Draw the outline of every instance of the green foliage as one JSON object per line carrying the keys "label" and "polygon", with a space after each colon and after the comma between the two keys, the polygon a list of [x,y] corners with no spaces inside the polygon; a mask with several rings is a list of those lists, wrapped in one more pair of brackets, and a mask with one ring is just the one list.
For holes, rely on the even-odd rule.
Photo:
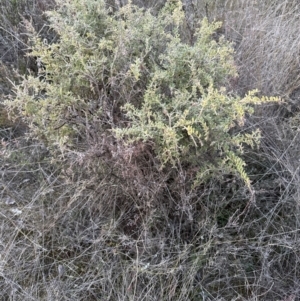
{"label": "green foliage", "polygon": [[199,167],[198,182],[219,172],[235,172],[249,185],[249,180],[244,170],[244,163],[240,157],[244,145],[253,145],[259,141],[259,132],[241,134],[236,129],[244,124],[245,114],[253,112],[253,106],[262,102],[276,100],[259,98],[252,92],[243,98],[235,97],[227,93],[225,87],[229,79],[237,75],[234,65],[231,45],[222,38],[214,39],[214,32],[222,25],[218,23],[209,24],[206,18],[202,20],[195,34],[195,42],[191,45],[184,40],[184,31],[186,27],[184,12],[180,1],[168,1],[157,17],[129,3],[115,14],[106,8],[105,1],[93,0],[59,1],[57,10],[48,13],[53,29],[59,34],[59,42],[49,45],[43,42],[35,33],[32,38],[34,44],[31,55],[39,57],[46,67],[46,73],[41,80],[35,76],[29,76],[17,87],[15,100],[6,104],[12,110],[16,110],[30,123],[33,130],[37,135],[45,137],[50,145],[57,143],[76,146],[78,139],[86,141],[104,134],[114,136],[116,143],[133,143],[139,141],[151,143],[162,168],[169,166],[184,165]]}

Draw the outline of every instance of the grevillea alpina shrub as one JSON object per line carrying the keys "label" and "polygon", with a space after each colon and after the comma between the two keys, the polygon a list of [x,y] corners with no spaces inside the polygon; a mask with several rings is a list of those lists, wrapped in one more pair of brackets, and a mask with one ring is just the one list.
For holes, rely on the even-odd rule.
{"label": "grevillea alpina shrub", "polygon": [[198,169],[198,178],[200,182],[207,178],[225,171],[239,175],[249,185],[249,180],[243,168],[244,163],[240,156],[245,145],[253,146],[259,139],[259,131],[243,133],[236,130],[244,124],[245,115],[253,113],[253,105],[276,99],[259,98],[255,96],[255,92],[250,92],[242,99],[227,93],[226,84],[230,78],[237,76],[233,60],[233,48],[223,38],[213,39],[214,32],[220,27],[219,23],[209,24],[205,18],[198,24],[193,43],[188,43],[184,38],[187,27],[181,1],[168,1],[156,17],[148,11],[129,4],[114,12],[107,8],[105,1],[86,0],[68,1],[57,0],[57,10],[48,13],[51,25],[59,36],[58,42],[50,45],[33,32],[32,37],[33,45],[31,55],[39,58],[43,67],[38,77],[30,76],[24,78],[22,84],[16,87],[16,98],[6,104],[10,110],[22,115],[32,128],[33,133],[43,137],[51,147],[55,144],[76,148],[80,141],[88,147],[107,140],[101,138],[109,136],[113,137],[114,145],[140,143],[149,144],[161,168],[173,166],[191,166]]}

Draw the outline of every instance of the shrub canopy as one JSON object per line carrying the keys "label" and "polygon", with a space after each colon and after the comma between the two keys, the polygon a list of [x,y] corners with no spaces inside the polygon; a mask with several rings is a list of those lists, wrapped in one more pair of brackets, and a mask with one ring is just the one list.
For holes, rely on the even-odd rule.
{"label": "shrub canopy", "polygon": [[45,74],[27,76],[20,85],[16,87],[16,96],[13,101],[7,102],[8,107],[22,116],[31,126],[33,132],[44,139],[50,146],[57,145],[78,148],[79,141],[88,147],[99,142],[103,136],[112,136],[115,144],[130,145],[136,143],[142,143],[150,145],[160,167],[177,166],[192,166],[198,169],[198,183],[213,175],[228,172],[238,174],[249,186],[249,180],[243,168],[244,163],[240,156],[243,152],[244,145],[254,146],[259,140],[259,131],[244,133],[236,130],[244,125],[245,115],[253,112],[253,105],[276,99],[259,98],[255,96],[255,91],[247,94],[244,98],[236,97],[226,90],[229,80],[237,75],[233,59],[233,47],[221,37],[216,36],[215,31],[221,26],[220,22],[209,24],[206,18],[201,21],[194,35],[193,41],[188,40],[185,33],[188,29],[181,1],[168,1],[162,10],[156,15],[130,4],[115,12],[107,8],[105,1],[97,0],[87,0],[67,1],[57,0],[57,10],[48,12],[51,25],[58,35],[58,41],[50,45],[44,41],[36,34],[32,35],[33,46],[30,55],[38,57],[46,68]]}

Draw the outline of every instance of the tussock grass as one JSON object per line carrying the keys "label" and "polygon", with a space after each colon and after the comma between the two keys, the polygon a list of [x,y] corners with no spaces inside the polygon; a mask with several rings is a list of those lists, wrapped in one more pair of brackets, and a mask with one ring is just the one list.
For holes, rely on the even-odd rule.
{"label": "tussock grass", "polygon": [[277,95],[289,97],[295,90],[299,88],[298,59],[297,51],[299,40],[297,30],[300,21],[297,17],[298,5],[297,1],[268,1],[253,5],[250,0],[249,4],[245,4],[242,10],[240,6],[227,13],[225,24],[225,34],[236,43],[236,61],[239,67],[239,86],[244,89],[258,88],[265,95]]}

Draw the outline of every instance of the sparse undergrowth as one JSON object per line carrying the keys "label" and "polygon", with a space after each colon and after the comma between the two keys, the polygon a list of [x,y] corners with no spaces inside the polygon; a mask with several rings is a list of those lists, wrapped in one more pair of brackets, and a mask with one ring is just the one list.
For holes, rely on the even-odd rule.
{"label": "sparse undergrowth", "polygon": [[[189,62],[194,59],[192,46],[186,45],[184,49],[176,39],[171,54],[165,52],[163,58],[148,55],[142,46],[133,51],[142,40],[160,49],[165,49],[163,37],[152,39],[142,33],[144,19],[151,25],[155,17],[137,9],[132,11],[127,6],[118,17],[125,22],[128,18],[132,22],[122,28],[126,34],[118,35],[113,29],[116,23],[109,9],[107,16],[100,10],[100,27],[107,17],[111,22],[105,33],[108,38],[99,46],[104,52],[102,66],[92,64],[99,61],[100,53],[92,54],[88,52],[98,38],[86,32],[95,25],[92,12],[97,13],[96,9],[101,1],[89,1],[92,9],[79,16],[67,12],[73,5],[69,0],[62,10],[63,17],[53,14],[60,36],[70,40],[51,45],[37,44],[48,74],[38,74],[49,81],[26,76],[16,107],[34,132],[19,134],[9,122],[1,131],[0,162],[1,169],[0,234],[0,288],[3,300],[201,300],[284,300],[297,301],[299,297],[299,234],[298,123],[297,114],[288,114],[283,105],[268,104],[257,109],[253,117],[233,114],[241,99],[218,89],[222,86],[240,91],[246,89],[244,80],[237,81],[229,77],[223,82],[218,82],[209,68],[204,70],[216,90],[196,84],[196,92],[185,83],[193,74],[181,59],[176,66],[175,61],[185,53],[189,53]],[[221,152],[230,138],[252,131],[261,127],[261,147],[237,153],[246,164],[246,173],[252,182],[250,191],[236,171],[223,169]],[[215,140],[206,140],[194,132],[204,127],[195,128],[201,121],[201,106],[194,109],[183,103],[188,99],[192,102],[210,93],[225,108],[224,112],[216,110],[223,117],[230,111],[243,127],[221,128],[227,121],[219,121],[211,108],[203,108],[209,127],[219,126]],[[193,160],[198,154],[204,166],[213,166],[212,176],[195,184],[195,176],[199,170]],[[190,133],[175,125],[177,112],[191,109]],[[160,157],[161,151],[171,146],[188,148],[191,160],[174,152]],[[76,27],[80,34],[73,41],[65,28],[60,26],[66,16],[74,19],[67,25]],[[178,27],[183,43],[188,43],[191,32],[190,23]],[[158,139],[169,137],[169,132],[160,132],[166,125],[174,128],[176,139],[164,144]],[[131,137],[132,145],[114,137],[116,128],[125,129],[123,139]],[[104,42],[114,43],[110,33],[116,34],[119,43],[129,44],[116,50]],[[177,27],[165,18],[167,34],[173,34]],[[213,35],[210,41],[222,50],[222,40]],[[205,149],[208,141],[219,156],[211,161],[212,150]],[[224,8],[233,10],[236,1],[227,1]],[[174,83],[175,94],[170,88],[169,77],[178,81]],[[118,58],[118,52],[122,49],[129,58]],[[201,62],[201,69],[210,59],[209,54]],[[190,92],[194,98],[185,98],[182,91]],[[97,93],[97,81],[100,77],[102,88]],[[183,81],[177,72],[186,72]],[[173,15],[179,22],[181,12]],[[162,29],[155,25],[154,35]],[[245,63],[250,55],[245,51]],[[161,87],[157,79],[165,81]],[[26,96],[26,82],[30,91]],[[127,111],[120,108],[127,103]],[[252,81],[251,88],[259,87]],[[149,119],[143,125],[145,114]],[[223,146],[216,145],[220,138]],[[267,15],[267,5],[262,12]],[[80,54],[86,57],[78,61]],[[182,71],[175,68],[185,66]],[[229,149],[236,151],[229,143]]]}

